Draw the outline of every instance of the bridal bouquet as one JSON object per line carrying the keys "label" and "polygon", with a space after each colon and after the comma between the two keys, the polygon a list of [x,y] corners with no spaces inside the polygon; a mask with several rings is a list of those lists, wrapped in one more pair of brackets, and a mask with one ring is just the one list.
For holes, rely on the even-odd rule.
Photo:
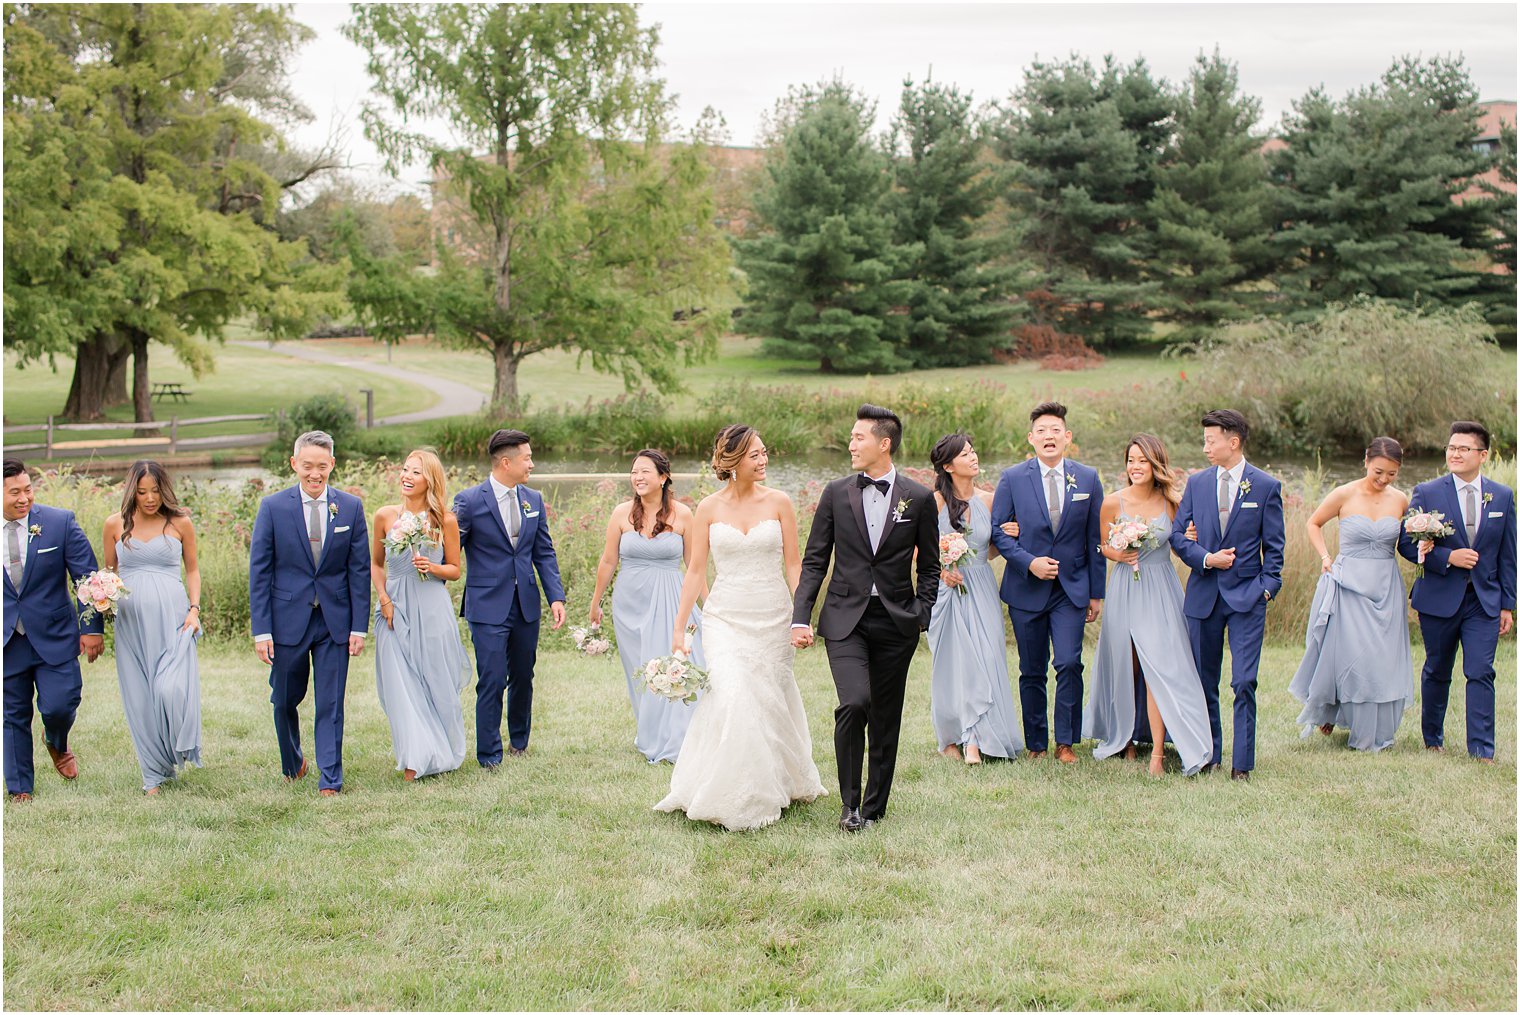
{"label": "bridal bouquet", "polygon": [[[1156,545],[1156,534],[1149,523],[1136,519],[1118,519],[1111,525],[1106,542],[1109,547],[1121,553],[1131,550],[1139,552]],[[1141,577],[1137,562],[1133,567],[1133,581],[1140,581]]]}
{"label": "bridal bouquet", "polygon": [[82,612],[83,619],[89,620],[97,614],[114,615],[118,602],[123,598],[130,595],[130,591],[115,572],[108,569],[100,569],[80,579],[75,586],[75,595],[85,608]]}
{"label": "bridal bouquet", "polygon": [[[1446,522],[1443,513],[1430,511],[1417,511],[1412,509],[1403,517],[1403,530],[1414,542],[1431,541],[1453,535],[1455,530],[1452,524]],[[1417,576],[1423,577],[1424,573],[1423,561],[1426,553],[1421,549],[1417,565]]]}
{"label": "bridal bouquet", "polygon": [[[952,531],[941,536],[939,542],[939,561],[943,569],[953,570],[974,559],[976,551],[970,547],[964,534],[958,531]],[[965,583],[963,582],[955,587],[962,596],[967,594]]]}
{"label": "bridal bouquet", "polygon": [[[387,550],[393,552],[405,552],[411,555],[422,553],[426,547],[438,544],[434,533],[428,528],[424,515],[405,514],[391,526],[384,540]],[[418,571],[419,580],[425,581],[429,579],[428,574]]]}
{"label": "bridal bouquet", "polygon": [[587,627],[572,627],[570,633],[577,651],[587,656],[597,656],[607,653],[613,646],[611,640],[603,636],[601,624],[594,623]]}
{"label": "bridal bouquet", "polygon": [[698,691],[705,690],[709,685],[707,672],[697,667],[685,652],[676,652],[669,656],[653,659],[645,664],[642,670],[646,687],[650,692],[672,701],[688,703],[696,701]]}

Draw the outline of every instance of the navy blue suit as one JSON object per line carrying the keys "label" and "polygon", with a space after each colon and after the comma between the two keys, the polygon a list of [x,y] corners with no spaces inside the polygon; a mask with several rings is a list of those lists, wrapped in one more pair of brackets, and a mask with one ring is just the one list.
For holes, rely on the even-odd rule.
{"label": "navy blue suit", "polygon": [[[1219,693],[1225,637],[1228,633],[1232,661],[1233,719],[1232,769],[1248,772],[1254,769],[1257,675],[1265,626],[1267,595],[1275,597],[1282,586],[1285,534],[1280,481],[1246,462],[1224,533],[1219,532],[1218,491],[1220,468],[1208,467],[1188,479],[1169,541],[1177,555],[1193,570],[1185,590],[1184,607],[1192,648],[1207,704],[1214,745],[1212,765],[1222,762],[1222,728]],[[1235,547],[1234,565],[1228,569],[1204,568],[1205,555],[1225,547]],[[1188,540],[1184,532],[1190,522],[1196,525],[1198,540]]]}
{"label": "navy blue suit", "polygon": [[458,519],[462,550],[467,560],[461,614],[469,623],[477,662],[477,759],[484,767],[499,764],[503,755],[501,731],[503,692],[506,696],[508,737],[513,748],[526,749],[531,725],[532,685],[542,607],[538,581],[549,602],[564,602],[564,593],[541,493],[520,484],[515,490],[522,521],[515,548],[510,539],[490,480],[458,493],[453,509]]}
{"label": "navy blue suit", "polygon": [[251,534],[249,579],[251,623],[253,636],[272,635],[275,654],[270,675],[271,699],[283,773],[295,777],[303,763],[297,710],[312,679],[315,701],[314,740],[321,788],[342,789],[342,745],[349,634],[367,632],[370,604],[369,546],[363,504],[357,497],[328,486],[328,509],[320,561],[313,560],[300,487],[291,487],[262,499]]}
{"label": "navy blue suit", "polygon": [[[1106,561],[1098,550],[1101,539],[1099,516],[1104,496],[1096,470],[1069,460],[1064,461],[1063,505],[1058,530],[1052,530],[1041,466],[1036,458],[1005,469],[996,488],[992,510],[992,541],[1006,561],[1001,586],[1001,598],[1008,607],[1020,658],[1019,686],[1025,739],[1029,751],[1048,750],[1047,699],[1047,669],[1053,651],[1057,682],[1053,729],[1057,744],[1071,745],[1080,742],[1083,688],[1082,644],[1088,601],[1105,597]],[[1058,560],[1058,578],[1044,581],[1029,573],[1030,562],[1041,556]],[[1017,520],[1021,530],[1017,540],[1004,534],[999,526]]]}
{"label": "navy blue suit", "polygon": [[[1444,746],[1444,723],[1457,647],[1461,646],[1466,687],[1467,749],[1474,757],[1494,757],[1495,694],[1493,661],[1498,639],[1500,611],[1516,608],[1516,520],[1514,492],[1504,485],[1480,476],[1479,525],[1475,544],[1468,541],[1453,477],[1449,474],[1416,486],[1411,498],[1411,509],[1439,511],[1455,530],[1453,535],[1437,541],[1424,562],[1424,575],[1416,579],[1409,598],[1419,617],[1426,655],[1421,675],[1422,733],[1426,746]],[[1477,565],[1469,570],[1449,565],[1451,550],[1468,547],[1478,552]],[[1398,551],[1407,559],[1418,561],[1418,543],[1401,534]]]}
{"label": "navy blue suit", "polygon": [[[32,793],[34,781],[32,730],[33,697],[43,722],[45,742],[59,752],[67,751],[67,739],[81,699],[82,679],[78,659],[81,634],[103,634],[103,620],[98,614],[81,623],[72,584],[97,569],[96,557],[73,512],[34,504],[23,525],[40,530],[28,540],[20,589],[13,586],[8,571],[3,579],[4,681],[3,704],[4,730],[4,774],[8,793]],[[15,632],[18,619],[25,633]]]}

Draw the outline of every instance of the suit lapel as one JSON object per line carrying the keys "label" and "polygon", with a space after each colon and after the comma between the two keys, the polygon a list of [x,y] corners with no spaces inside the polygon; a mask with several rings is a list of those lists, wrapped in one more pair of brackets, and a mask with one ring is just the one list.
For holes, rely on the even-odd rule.
{"label": "suit lapel", "polygon": [[298,486],[290,490],[291,502],[291,510],[295,520],[299,543],[305,551],[302,556],[314,575],[319,562],[314,560],[310,552],[309,536],[301,488]]}
{"label": "suit lapel", "polygon": [[1449,474],[1440,481],[1443,490],[1444,496],[1448,503],[1448,518],[1452,523],[1454,530],[1454,537],[1462,548],[1472,548],[1472,544],[1468,541],[1459,499],[1454,478]]}
{"label": "suit lapel", "polygon": [[1076,474],[1070,465],[1063,462],[1063,474],[1067,481],[1062,482],[1062,512],[1057,530],[1065,525],[1069,515],[1073,497],[1077,489]]}
{"label": "suit lapel", "polygon": [[[1241,474],[1241,481],[1237,489],[1236,495],[1232,503],[1230,515],[1224,530],[1221,534],[1221,548],[1224,544],[1225,538],[1229,532],[1233,530],[1236,522],[1242,512],[1241,506],[1247,493],[1246,487],[1250,480],[1252,467],[1247,463]],[[1219,477],[1215,476],[1216,490],[1215,498],[1217,503],[1217,481]]]}
{"label": "suit lapel", "polygon": [[1042,478],[1043,469],[1037,459],[1032,459],[1026,468],[1026,472],[1037,503],[1046,522],[1054,536],[1054,529],[1052,525],[1045,491],[1043,487]]}
{"label": "suit lapel", "polygon": [[878,554],[884,546],[891,531],[896,522],[895,517],[896,512],[895,508],[899,498],[898,493],[901,476],[900,472],[895,472],[892,486],[887,493],[886,506],[887,511],[884,517],[881,536],[873,553],[873,557]]}
{"label": "suit lapel", "polygon": [[871,544],[863,506],[863,491],[857,479],[853,477],[847,482],[846,494],[852,513],[855,518],[862,541],[868,552],[871,552]]}
{"label": "suit lapel", "polygon": [[479,487],[481,507],[494,519],[495,525],[509,549],[512,548],[511,540],[501,513],[500,504],[496,497],[495,489],[489,478]]}
{"label": "suit lapel", "polygon": [[[8,568],[5,568],[5,581],[12,586],[13,591],[19,597],[30,584],[36,558],[37,550],[40,543],[40,537],[31,537],[29,533],[31,526],[38,523],[39,516],[35,504],[22,524],[28,531],[27,545],[23,555],[23,570],[21,588],[17,589],[10,579]],[[8,553],[7,549],[0,552]]]}

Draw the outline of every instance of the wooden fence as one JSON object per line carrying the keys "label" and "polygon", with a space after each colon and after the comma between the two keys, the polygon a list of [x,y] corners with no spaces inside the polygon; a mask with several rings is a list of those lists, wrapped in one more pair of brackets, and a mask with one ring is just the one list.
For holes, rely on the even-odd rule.
{"label": "wooden fence", "polygon": [[[45,424],[4,426],[6,452],[43,451],[45,458],[115,452],[159,451],[174,454],[180,451],[241,447],[263,446],[275,438],[282,411],[276,414],[246,414],[182,419],[175,415],[164,421],[131,422],[67,423],[57,422],[57,417],[49,416]],[[180,429],[184,427],[254,421],[262,422],[273,428],[257,432],[196,437],[192,436],[180,437]],[[134,436],[58,440],[58,433],[86,432],[105,433],[127,431]],[[43,441],[12,443],[9,436],[15,433],[33,433],[42,432],[45,436]],[[138,431],[168,431],[150,436],[135,436]]]}

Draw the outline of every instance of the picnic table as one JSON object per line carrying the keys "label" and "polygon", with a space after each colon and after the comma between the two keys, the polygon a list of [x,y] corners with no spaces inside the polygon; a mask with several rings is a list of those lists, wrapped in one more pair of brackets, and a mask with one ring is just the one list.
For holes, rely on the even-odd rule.
{"label": "picnic table", "polygon": [[161,400],[165,397],[182,401],[187,401],[191,393],[185,389],[181,382],[154,382],[151,397],[156,400]]}

